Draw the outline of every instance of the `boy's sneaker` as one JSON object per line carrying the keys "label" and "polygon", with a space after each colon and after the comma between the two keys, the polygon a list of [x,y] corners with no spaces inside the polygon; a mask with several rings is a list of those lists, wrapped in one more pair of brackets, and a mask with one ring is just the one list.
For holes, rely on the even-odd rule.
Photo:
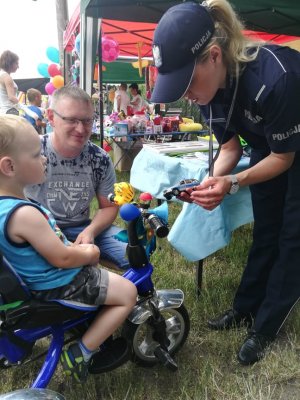
{"label": "boy's sneaker", "polygon": [[79,345],[76,343],[71,345],[68,349],[63,351],[60,358],[65,374],[74,378],[78,383],[82,383],[86,381],[88,373],[89,362],[85,362]]}

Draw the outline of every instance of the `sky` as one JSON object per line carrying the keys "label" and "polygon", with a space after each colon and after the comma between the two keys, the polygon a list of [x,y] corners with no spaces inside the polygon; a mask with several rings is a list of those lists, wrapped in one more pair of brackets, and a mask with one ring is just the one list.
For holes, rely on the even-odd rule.
{"label": "sky", "polygon": [[[56,21],[56,0],[0,0],[1,4],[0,27],[0,54],[5,50],[11,50],[19,56],[19,67],[18,71],[10,76],[15,79],[42,77],[37,70],[38,64],[43,63],[51,64],[53,62],[47,58],[46,51],[48,47],[54,47],[58,49],[58,39]],[[68,0],[69,19],[80,0]]]}

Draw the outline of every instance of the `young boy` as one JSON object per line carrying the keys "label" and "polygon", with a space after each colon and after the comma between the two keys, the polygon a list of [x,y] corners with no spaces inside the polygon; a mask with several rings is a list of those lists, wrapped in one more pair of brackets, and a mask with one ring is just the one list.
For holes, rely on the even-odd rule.
{"label": "young boy", "polygon": [[65,371],[70,374],[78,381],[83,382],[87,377],[89,361],[94,352],[98,350],[100,344],[104,342],[123,322],[136,303],[136,287],[129,281],[118,275],[96,267],[99,259],[99,248],[92,244],[73,244],[68,241],[59,229],[49,211],[37,203],[33,203],[26,198],[23,192],[25,185],[43,183],[46,158],[41,155],[41,147],[39,135],[35,130],[24,118],[11,115],[0,116],[0,248],[2,252],[31,290],[36,298],[46,300],[55,298],[68,299],[94,305],[104,305],[99,313],[80,341],[72,345],[62,353],[61,360]]}
{"label": "young boy", "polygon": [[40,91],[36,89],[32,88],[27,90],[27,99],[29,103],[28,108],[32,111],[37,114],[38,118],[39,119],[35,119],[30,116],[26,114],[25,113],[25,118],[30,122],[40,135],[41,134],[43,133],[42,128],[46,128],[46,124],[43,120],[43,114],[41,108],[42,100],[42,96]]}

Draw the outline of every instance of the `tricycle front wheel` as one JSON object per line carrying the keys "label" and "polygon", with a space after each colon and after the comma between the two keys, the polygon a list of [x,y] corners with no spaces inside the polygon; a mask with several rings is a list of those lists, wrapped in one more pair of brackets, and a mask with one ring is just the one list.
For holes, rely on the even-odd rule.
{"label": "tricycle front wheel", "polygon": [[[122,334],[131,344],[132,348],[131,360],[139,365],[146,367],[151,367],[159,362],[157,358],[155,357],[154,352],[158,345],[157,341],[155,339],[155,334],[153,326],[151,323],[151,317],[146,321],[139,325],[133,323],[127,320],[123,325]],[[184,305],[183,304],[178,308],[159,310],[165,320],[166,326],[166,332],[169,343],[168,350],[170,355],[173,355],[182,347],[186,340],[190,329],[190,321],[188,313]]]}

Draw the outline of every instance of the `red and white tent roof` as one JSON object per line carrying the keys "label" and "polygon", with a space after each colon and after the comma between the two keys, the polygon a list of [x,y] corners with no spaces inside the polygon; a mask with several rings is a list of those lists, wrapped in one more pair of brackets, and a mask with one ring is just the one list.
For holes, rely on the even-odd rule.
{"label": "red and white tent roof", "polygon": [[[135,22],[104,19],[102,21],[102,35],[111,37],[119,43],[120,56],[131,57],[138,57],[138,43],[140,43],[141,53],[141,57],[152,57],[152,51],[151,46],[153,33],[157,24],[153,23]],[[80,5],[78,5],[73,14],[64,34],[64,49],[70,52],[74,47],[76,35],[77,35],[80,29]],[[245,30],[245,34],[254,38],[259,38],[266,41],[271,41],[280,44],[293,42],[300,39],[299,37],[276,34],[271,34],[264,32],[260,32]]]}

